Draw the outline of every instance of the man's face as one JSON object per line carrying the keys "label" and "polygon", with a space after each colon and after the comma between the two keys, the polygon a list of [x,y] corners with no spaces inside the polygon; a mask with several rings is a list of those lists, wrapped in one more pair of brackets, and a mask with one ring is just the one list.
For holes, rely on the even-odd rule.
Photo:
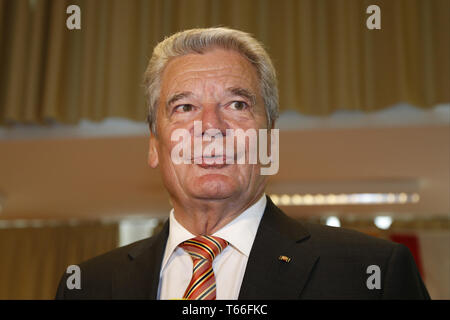
{"label": "man's face", "polygon": [[[235,51],[219,49],[214,49],[203,54],[190,54],[175,58],[168,63],[163,73],[157,116],[157,135],[150,138],[149,164],[153,167],[160,165],[165,185],[172,198],[183,203],[198,199],[218,200],[223,199],[233,199],[237,201],[251,201],[253,197],[262,191],[265,183],[265,177],[260,175],[260,166],[256,164],[225,164],[221,165],[189,164],[174,164],[171,158],[172,150],[180,141],[170,139],[175,129],[186,129],[194,138],[194,121],[201,121],[203,135],[207,129],[218,129],[223,135],[223,141],[225,141],[227,129],[266,129],[267,119],[260,91],[258,76],[256,70],[249,61]],[[212,142],[203,142],[204,147]],[[222,152],[225,154],[225,145]]]}

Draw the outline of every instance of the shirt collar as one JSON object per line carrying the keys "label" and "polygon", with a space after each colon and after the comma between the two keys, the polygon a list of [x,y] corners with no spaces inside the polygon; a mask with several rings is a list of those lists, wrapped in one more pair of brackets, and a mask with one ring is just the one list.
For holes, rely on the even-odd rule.
{"label": "shirt collar", "polygon": [[[234,247],[247,257],[249,256],[258,227],[266,206],[267,200],[265,194],[258,200],[258,201],[248,208],[237,217],[222,228],[213,234],[229,242]],[[172,209],[169,218],[169,236],[167,241],[166,248],[162,263],[162,270],[164,268],[173,252],[174,252],[180,243],[195,237],[195,236],[182,226],[175,218],[174,213],[174,209]]]}
{"label": "shirt collar", "polygon": [[237,217],[215,233],[214,236],[217,236],[227,241],[234,247],[247,257],[249,256],[258,228],[261,219],[265,209],[267,200],[265,194],[257,201],[257,202],[247,209]]}

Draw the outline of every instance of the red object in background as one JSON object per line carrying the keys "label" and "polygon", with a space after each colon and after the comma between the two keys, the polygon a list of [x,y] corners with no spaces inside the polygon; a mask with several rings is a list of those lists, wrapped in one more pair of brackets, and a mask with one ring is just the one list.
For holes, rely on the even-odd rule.
{"label": "red object in background", "polygon": [[422,266],[422,261],[420,253],[419,241],[417,236],[415,235],[399,234],[392,234],[389,236],[391,240],[397,243],[400,243],[408,247],[411,252],[413,256],[418,269],[423,280],[424,278],[424,274]]}

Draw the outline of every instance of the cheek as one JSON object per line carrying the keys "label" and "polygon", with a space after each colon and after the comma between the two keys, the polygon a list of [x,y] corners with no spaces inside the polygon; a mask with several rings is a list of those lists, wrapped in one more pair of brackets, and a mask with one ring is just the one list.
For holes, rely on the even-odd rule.
{"label": "cheek", "polygon": [[234,111],[224,110],[222,116],[228,121],[237,127],[255,128],[266,127],[266,118],[265,109],[255,106],[254,109],[250,109],[249,111]]}
{"label": "cheek", "polygon": [[168,179],[173,180],[177,170],[179,166],[173,163],[171,154],[173,149],[177,143],[176,141],[173,142],[165,136],[161,141],[159,145],[158,151],[159,163],[161,171],[163,176]]}
{"label": "cheek", "polygon": [[236,181],[242,186],[249,186],[254,179],[259,175],[259,165],[255,164],[236,164],[231,172],[234,179]]}
{"label": "cheek", "polygon": [[267,122],[265,114],[246,114],[242,115],[239,115],[234,118],[230,117],[227,118],[228,127],[235,130],[240,129],[246,131],[250,129],[255,130],[257,137],[260,129],[267,129]]}

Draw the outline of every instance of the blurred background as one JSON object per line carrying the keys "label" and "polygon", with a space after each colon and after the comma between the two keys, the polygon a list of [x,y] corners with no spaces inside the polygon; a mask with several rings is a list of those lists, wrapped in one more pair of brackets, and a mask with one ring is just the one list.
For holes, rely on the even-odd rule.
{"label": "blurred background", "polygon": [[[155,233],[168,217],[171,208],[158,171],[147,167],[148,139],[142,77],[154,45],[174,32],[192,27],[227,26],[249,32],[264,43],[278,70],[281,116],[276,126],[280,129],[280,170],[270,181],[267,192],[286,213],[297,219],[353,229],[408,245],[433,299],[450,299],[450,24],[450,1],[446,0],[337,0],[258,0],[236,1],[200,0],[84,0],[0,0],[0,299],[52,299],[61,276],[68,266]],[[81,12],[81,29],[69,30],[66,26],[67,6],[77,4]],[[368,30],[367,6],[375,4],[381,9],[381,29]]]}

